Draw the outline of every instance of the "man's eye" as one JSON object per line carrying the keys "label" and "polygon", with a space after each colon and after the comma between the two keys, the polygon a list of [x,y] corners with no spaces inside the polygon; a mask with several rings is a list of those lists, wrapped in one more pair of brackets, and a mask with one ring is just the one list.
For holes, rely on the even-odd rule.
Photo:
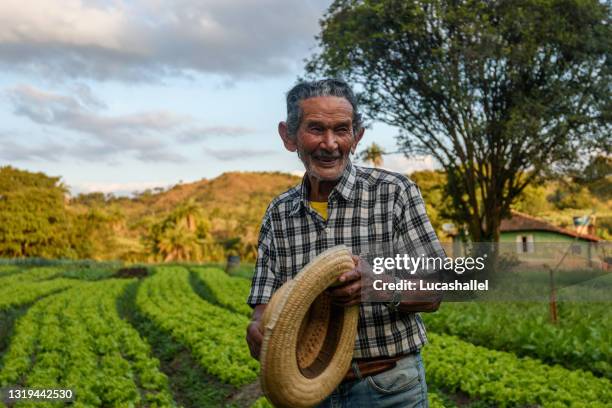
{"label": "man's eye", "polygon": [[314,132],[319,133],[323,131],[323,128],[319,126],[312,126],[309,128],[311,132]]}

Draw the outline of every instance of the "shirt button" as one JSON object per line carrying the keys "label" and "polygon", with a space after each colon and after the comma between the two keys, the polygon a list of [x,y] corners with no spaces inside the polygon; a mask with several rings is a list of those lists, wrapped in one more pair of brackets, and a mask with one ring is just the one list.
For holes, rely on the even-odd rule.
{"label": "shirt button", "polygon": [[327,235],[329,232],[329,227],[327,227],[324,229],[324,233]]}

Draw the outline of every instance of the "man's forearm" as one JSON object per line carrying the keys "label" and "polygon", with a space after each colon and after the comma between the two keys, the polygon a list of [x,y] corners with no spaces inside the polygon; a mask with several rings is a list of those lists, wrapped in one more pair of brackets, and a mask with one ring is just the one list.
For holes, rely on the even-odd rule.
{"label": "man's forearm", "polygon": [[267,307],[267,304],[258,304],[260,305],[256,305],[254,309],[252,314],[251,321],[257,321],[261,320],[262,317],[266,307]]}
{"label": "man's forearm", "polygon": [[251,321],[247,327],[247,333],[246,340],[249,346],[250,351],[252,358],[259,359],[260,350],[263,337],[263,328],[261,324],[261,319],[267,305],[265,304],[261,304],[254,307],[252,316]]}

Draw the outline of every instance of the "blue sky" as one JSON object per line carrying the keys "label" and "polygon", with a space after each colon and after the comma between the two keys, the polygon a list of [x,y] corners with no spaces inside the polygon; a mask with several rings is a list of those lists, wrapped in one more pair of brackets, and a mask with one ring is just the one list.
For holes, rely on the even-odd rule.
{"label": "blue sky", "polygon": [[[246,0],[242,1],[176,0],[135,0],[131,1],[41,0],[34,2],[4,0],[0,5],[0,164],[60,176],[73,193],[99,191],[127,194],[133,191],[214,177],[226,171],[281,171],[299,173],[304,169],[295,155],[285,151],[276,132],[277,124],[285,115],[284,94],[303,72],[303,60],[313,52],[320,19],[329,1]],[[395,149],[394,128],[374,122],[362,142],[362,148],[374,141],[390,151]],[[432,167],[431,159],[409,160],[400,155],[385,156],[385,167],[402,172]]]}

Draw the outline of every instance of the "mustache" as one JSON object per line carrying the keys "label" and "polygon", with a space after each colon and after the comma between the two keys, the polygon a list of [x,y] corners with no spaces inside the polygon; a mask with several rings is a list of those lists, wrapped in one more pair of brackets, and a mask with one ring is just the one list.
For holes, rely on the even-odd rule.
{"label": "mustache", "polygon": [[312,156],[316,159],[335,159],[343,157],[339,151],[332,152],[329,152],[322,150],[321,151],[317,151],[312,154]]}

